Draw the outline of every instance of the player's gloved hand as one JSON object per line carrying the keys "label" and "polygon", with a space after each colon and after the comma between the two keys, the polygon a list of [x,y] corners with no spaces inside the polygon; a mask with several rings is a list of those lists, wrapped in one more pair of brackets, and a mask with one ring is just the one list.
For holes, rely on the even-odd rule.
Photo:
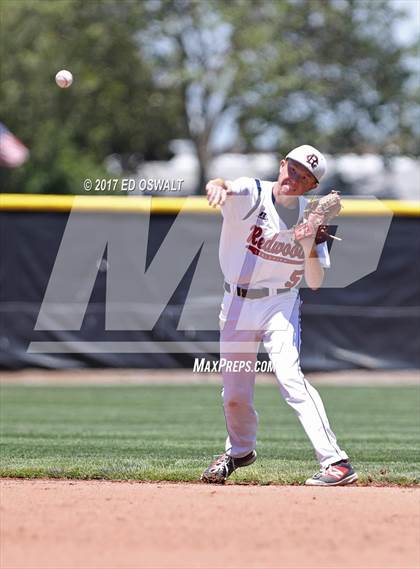
{"label": "player's gloved hand", "polygon": [[330,232],[330,226],[325,224],[321,224],[318,228],[315,238],[315,244],[317,245],[322,243],[328,240],[329,239],[333,239],[342,240],[338,238],[337,239],[334,235],[330,235],[329,230]]}
{"label": "player's gloved hand", "polygon": [[341,210],[341,206],[340,195],[334,190],[327,195],[309,202],[305,209],[303,217],[303,221],[294,228],[295,238],[298,241],[311,238],[319,243],[326,239],[328,236],[327,226],[328,222],[339,214]]}
{"label": "player's gloved hand", "polygon": [[221,206],[225,203],[227,195],[232,194],[231,183],[220,178],[218,178],[209,181],[206,186],[206,191],[208,202],[211,207]]}

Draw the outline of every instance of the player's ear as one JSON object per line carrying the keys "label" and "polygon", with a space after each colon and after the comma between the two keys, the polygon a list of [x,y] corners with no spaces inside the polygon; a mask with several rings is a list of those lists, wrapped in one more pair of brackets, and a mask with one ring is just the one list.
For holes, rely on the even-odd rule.
{"label": "player's ear", "polygon": [[283,158],[280,162],[279,172],[280,171],[284,168],[284,167],[286,164],[286,160],[284,159]]}
{"label": "player's ear", "polygon": [[314,181],[312,185],[309,190],[307,190],[308,192],[313,190],[317,188],[319,186],[319,182],[314,178]]}

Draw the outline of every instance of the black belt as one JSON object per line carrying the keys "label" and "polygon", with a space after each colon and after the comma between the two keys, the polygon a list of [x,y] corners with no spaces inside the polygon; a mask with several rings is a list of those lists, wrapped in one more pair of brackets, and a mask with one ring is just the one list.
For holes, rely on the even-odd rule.
{"label": "black belt", "polygon": [[[270,288],[252,289],[247,289],[237,286],[236,289],[234,287],[234,294],[241,297],[246,298],[253,299],[257,299],[265,297],[270,296]],[[276,289],[276,294],[280,294],[283,293],[288,292],[292,289],[286,288]],[[226,292],[230,293],[232,288],[228,282],[224,282],[224,288]]]}

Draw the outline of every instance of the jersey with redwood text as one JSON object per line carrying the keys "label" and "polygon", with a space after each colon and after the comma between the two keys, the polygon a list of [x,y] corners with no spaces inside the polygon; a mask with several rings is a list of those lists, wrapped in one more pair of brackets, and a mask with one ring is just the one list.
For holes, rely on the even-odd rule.
{"label": "jersey with redwood text", "polygon": [[[223,221],[219,251],[220,265],[226,281],[231,284],[245,286],[249,288],[283,288],[298,289],[304,274],[304,254],[301,246],[294,238],[294,226],[301,221],[308,199],[298,196],[297,206],[294,210],[282,207],[275,203],[272,191],[273,181],[261,181],[253,178],[241,177],[232,182],[232,194],[228,195],[225,203],[222,207]],[[331,266],[326,242],[317,246],[317,252],[321,265],[325,268]]]}

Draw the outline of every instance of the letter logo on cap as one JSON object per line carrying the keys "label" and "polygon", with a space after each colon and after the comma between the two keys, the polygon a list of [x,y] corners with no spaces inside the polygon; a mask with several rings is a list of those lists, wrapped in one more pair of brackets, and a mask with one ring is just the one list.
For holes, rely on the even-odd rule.
{"label": "letter logo on cap", "polygon": [[311,165],[312,169],[315,169],[318,165],[319,161],[317,156],[314,154],[309,154],[311,155],[307,155],[306,159],[307,163],[308,163]]}

